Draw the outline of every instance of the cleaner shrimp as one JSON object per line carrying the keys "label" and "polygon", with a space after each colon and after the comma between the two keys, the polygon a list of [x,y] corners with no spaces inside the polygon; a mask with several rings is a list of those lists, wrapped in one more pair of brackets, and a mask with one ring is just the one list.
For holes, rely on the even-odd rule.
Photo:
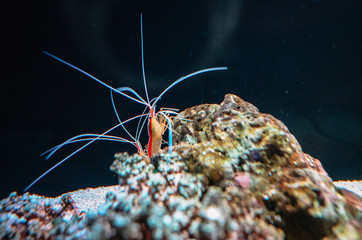
{"label": "cleaner shrimp", "polygon": [[[144,51],[143,44],[143,34],[142,13],[140,16],[141,54],[142,74],[146,100],[141,97],[136,91],[129,87],[123,87],[115,88],[111,86],[85,71],[64,60],[57,57],[49,52],[42,51],[47,55],[64,64],[82,73],[106,87],[110,89],[112,105],[119,123],[104,132],[100,134],[89,133],[77,135],[54,147],[48,150],[41,155],[46,155],[46,159],[48,159],[61,148],[68,144],[85,141],[89,141],[88,142],[64,158],[41,175],[25,188],[24,192],[26,191],[46,175],[61,164],[97,140],[113,141],[132,144],[137,148],[138,153],[142,159],[148,163],[150,163],[150,157],[160,150],[163,139],[163,135],[167,128],[169,130],[168,147],[169,154],[172,152],[172,115],[178,114],[175,109],[169,108],[162,108],[157,113],[156,109],[156,105],[163,95],[169,90],[177,84],[196,75],[212,71],[227,70],[227,67],[213,67],[200,70],[181,77],[175,81],[160,93],[157,97],[150,100],[148,93],[147,84],[145,76]],[[143,113],[124,121],[121,121],[115,106],[113,98],[113,91],[129,99],[145,106]],[[143,149],[139,140],[144,124],[148,118],[148,132],[149,138],[146,150]],[[140,119],[139,120],[135,138],[124,126],[124,124],[136,119]],[[121,126],[132,140],[107,134]],[[143,117],[146,117],[140,129],[138,128]]]}

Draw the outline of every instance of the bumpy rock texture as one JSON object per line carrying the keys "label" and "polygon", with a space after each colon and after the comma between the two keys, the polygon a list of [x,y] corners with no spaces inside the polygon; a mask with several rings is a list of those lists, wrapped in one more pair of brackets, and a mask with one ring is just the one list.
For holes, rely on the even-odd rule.
{"label": "bumpy rock texture", "polygon": [[44,238],[111,239],[304,239],[362,239],[362,202],[360,197],[350,192],[337,189],[332,182],[318,160],[302,152],[300,145],[284,124],[270,115],[259,113],[257,108],[234,95],[228,94],[220,105],[214,104],[204,104],[187,109],[179,114],[174,120],[174,147],[171,155],[166,148],[151,158],[152,164],[147,164],[137,154],[130,156],[126,153],[117,154],[111,168],[119,177],[120,189],[107,195],[106,200],[97,210],[81,213],[71,206],[72,199],[66,195],[57,200],[59,205],[49,205],[49,200],[27,194],[20,196],[13,194],[0,202],[0,238]]}

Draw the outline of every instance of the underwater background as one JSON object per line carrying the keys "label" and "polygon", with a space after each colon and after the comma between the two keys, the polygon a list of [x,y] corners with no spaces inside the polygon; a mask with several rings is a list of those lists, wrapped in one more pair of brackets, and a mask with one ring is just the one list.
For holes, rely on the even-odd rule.
{"label": "underwater background", "polygon": [[[333,180],[362,179],[361,155],[362,149],[361,50],[362,46],[361,19],[362,1],[250,1],[230,0],[226,1],[93,1],[89,2],[69,1],[41,4],[28,3],[22,4],[5,3],[3,9],[3,55],[1,90],[2,121],[1,128],[1,199],[15,190],[22,194],[24,187],[80,145],[67,146],[47,161],[39,155],[46,150],[76,135],[83,133],[101,133],[118,123],[112,107],[109,90],[95,81],[42,53],[45,50],[79,67],[114,87],[130,86],[144,97],[141,64],[140,29],[140,14],[143,14],[145,64],[149,95],[155,97],[177,78],[207,67],[227,66],[229,70],[208,73],[191,78],[170,89],[157,106],[182,109],[203,103],[220,103],[226,93],[233,93],[259,108],[260,112],[271,114],[282,121],[297,139],[305,152],[320,160],[323,166]],[[31,188],[30,192],[54,197],[65,192],[82,188],[117,184],[117,179],[109,169],[114,153],[126,151],[132,153],[137,151],[132,145],[108,142],[96,142],[53,171]],[[121,119],[125,120],[142,112],[142,106],[115,94],[117,109]],[[135,133],[137,123],[126,125],[130,132]],[[112,134],[125,137],[125,133],[120,130]],[[147,135],[145,130],[142,140],[144,146],[147,142]]]}

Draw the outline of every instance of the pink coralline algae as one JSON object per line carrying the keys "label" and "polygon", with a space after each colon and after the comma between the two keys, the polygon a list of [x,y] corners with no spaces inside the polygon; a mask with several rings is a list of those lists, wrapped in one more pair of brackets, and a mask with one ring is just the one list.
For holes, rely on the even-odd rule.
{"label": "pink coralline algae", "polygon": [[318,160],[303,152],[298,142],[283,123],[270,115],[261,113],[256,107],[234,95],[228,93],[221,104],[205,104],[189,108],[180,113],[174,120],[174,143],[172,155],[166,148],[151,157],[151,163],[146,163],[137,154],[130,156],[126,153],[116,154],[111,169],[118,175],[120,187],[107,194],[106,200],[90,210],[79,211],[74,195],[65,194],[58,210],[50,210],[47,204],[33,202],[34,197],[26,194],[21,196],[13,194],[0,202],[0,237],[4,239],[17,238],[38,239],[74,238],[81,239],[362,239],[362,204],[361,197],[346,190],[336,188]]}

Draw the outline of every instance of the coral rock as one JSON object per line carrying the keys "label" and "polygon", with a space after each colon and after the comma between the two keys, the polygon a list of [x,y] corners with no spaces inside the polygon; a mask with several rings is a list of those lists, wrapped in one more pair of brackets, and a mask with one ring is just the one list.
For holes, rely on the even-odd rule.
{"label": "coral rock", "polygon": [[[19,237],[42,238],[68,237],[88,239],[296,239],[361,239],[362,204],[361,197],[346,190],[336,188],[318,160],[304,153],[297,141],[284,124],[270,115],[261,113],[256,107],[231,94],[227,94],[221,104],[205,104],[189,108],[180,113],[174,120],[174,144],[172,154],[168,153],[167,148],[152,156],[150,165],[137,155],[130,156],[126,153],[116,154],[111,169],[118,175],[120,187],[107,195],[105,202],[98,207],[97,211],[87,211],[80,215],[73,202],[73,208],[66,208],[66,203],[56,210],[50,210],[40,200],[38,210],[33,212],[23,209],[35,203],[23,199],[29,195],[18,196],[12,195],[1,202],[0,219],[1,238]],[[47,235],[36,235],[34,229],[51,230]],[[72,214],[71,220],[65,220],[68,212]]]}

